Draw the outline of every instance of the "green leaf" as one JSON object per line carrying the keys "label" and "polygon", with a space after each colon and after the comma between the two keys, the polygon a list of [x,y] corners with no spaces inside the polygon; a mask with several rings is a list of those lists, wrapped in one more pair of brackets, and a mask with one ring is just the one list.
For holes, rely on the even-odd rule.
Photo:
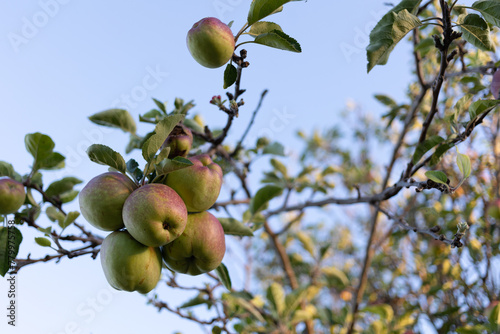
{"label": "green leaf", "polygon": [[386,106],[393,108],[397,106],[397,104],[393,99],[386,95],[385,95],[378,94],[374,96],[377,100]]}
{"label": "green leaf", "polygon": [[429,163],[430,166],[435,166],[440,160],[442,156],[445,153],[454,146],[454,145],[450,143],[447,143],[440,145],[435,151],[431,157],[431,159]]}
{"label": "green leaf", "polygon": [[250,6],[250,10],[249,11],[247,20],[249,25],[252,25],[258,21],[278,11],[280,11],[280,7],[285,4],[292,1],[297,1],[295,0],[253,0]]}
{"label": "green leaf", "polygon": [[272,166],[284,176],[286,177],[287,175],[287,169],[285,165],[283,163],[278,160],[273,158],[273,159],[270,160]]}
{"label": "green leaf", "polygon": [[[161,162],[166,159],[168,159],[168,157],[170,153],[170,147],[166,146],[161,149],[159,153],[156,157],[156,160],[155,160],[157,164]],[[184,159],[189,161],[188,159],[184,158],[182,159]],[[181,160],[183,161],[185,160]]]}
{"label": "green leaf", "polygon": [[469,327],[471,326],[457,328],[456,331],[459,334],[484,334],[485,332],[485,327],[480,325],[475,325],[477,326]]}
{"label": "green leaf", "polygon": [[60,199],[62,203],[68,203],[72,201],[78,196],[79,192],[78,190],[72,190],[59,195],[59,199]]}
{"label": "green leaf", "polygon": [[413,164],[417,164],[420,159],[421,159],[423,155],[434,147],[443,142],[444,140],[445,139],[441,137],[436,135],[431,137],[423,142],[419,144],[415,151],[412,159],[413,163]]}
{"label": "green leaf", "polygon": [[367,48],[367,56],[368,60],[367,71],[370,72],[373,67],[377,65],[386,65],[390,54],[399,41],[409,32],[415,28],[423,25],[415,15],[419,7],[421,0],[403,0],[396,6],[386,13],[370,33],[370,42]]}
{"label": "green leaf", "polygon": [[170,133],[178,123],[184,119],[184,115],[179,114],[175,114],[166,117],[157,124],[153,133],[145,142],[142,149],[142,154],[144,158],[147,162],[152,162],[153,158],[167,138]]}
{"label": "green leaf", "polygon": [[473,3],[471,7],[479,11],[487,22],[500,28],[500,2],[497,0],[487,0],[485,1],[477,1]]}
{"label": "green leaf", "polygon": [[495,51],[495,47],[491,39],[490,30],[487,23],[483,18],[476,14],[470,14],[466,15],[460,15],[458,19],[459,28],[462,33],[462,37],[468,42],[480,49],[486,51]]}
{"label": "green leaf", "polygon": [[130,159],[126,164],[127,171],[132,174],[135,173],[136,170],[139,169],[139,166],[138,162],[134,159]]}
{"label": "green leaf", "polygon": [[310,236],[306,233],[302,231],[298,231],[296,235],[298,240],[299,240],[305,250],[306,250],[313,258],[315,254],[314,249],[314,243]]}
{"label": "green leaf", "polygon": [[233,297],[230,295],[226,297],[229,298],[252,314],[257,320],[265,324],[265,320],[262,315],[256,307],[246,300],[240,297]]}
{"label": "green leaf", "polygon": [[39,162],[39,169],[50,170],[54,170],[61,169],[65,167],[65,157],[59,153],[55,152],[52,152],[48,157],[40,161]]}
{"label": "green leaf", "polygon": [[391,306],[387,304],[378,304],[380,305],[376,305],[368,306],[361,310],[361,312],[367,312],[379,315],[381,320],[383,320],[387,322],[385,323],[390,323],[394,317],[394,312]]}
{"label": "green leaf", "polygon": [[460,99],[459,99],[455,105],[455,121],[458,121],[459,117],[460,114],[470,107],[470,104],[474,96],[473,94],[467,94]]}
{"label": "green leaf", "polygon": [[241,222],[233,218],[217,218],[221,224],[223,228],[226,235],[245,236],[253,236],[253,234],[252,230]]}
{"label": "green leaf", "polygon": [[491,311],[491,312],[488,318],[490,324],[500,325],[500,304],[497,304]]}
{"label": "green leaf", "polygon": [[204,293],[199,293],[197,296],[191,299],[179,306],[180,309],[192,307],[208,303],[207,299],[205,298],[206,294]]}
{"label": "green leaf", "polygon": [[285,293],[283,287],[279,284],[274,282],[268,287],[267,291],[266,296],[270,303],[273,307],[279,317],[281,317],[283,314],[285,310]]}
{"label": "green leaf", "polygon": [[174,171],[189,167],[193,165],[193,164],[189,159],[182,157],[176,157],[173,159],[167,159],[169,158],[164,159],[159,163],[155,165],[157,176],[165,175]]}
{"label": "green leaf", "polygon": [[52,139],[48,136],[37,132],[38,133],[28,134],[25,137],[25,144],[27,151],[34,157],[33,169],[36,170],[40,169],[43,162],[50,157],[53,153],[53,149],[55,145]]}
{"label": "green leaf", "polygon": [[224,286],[227,290],[231,290],[232,286],[231,280],[229,274],[227,267],[222,263],[216,268],[216,271],[217,275]]}
{"label": "green leaf", "polygon": [[35,242],[39,245],[43,247],[49,247],[51,246],[51,242],[50,239],[43,237],[35,237]]}
{"label": "green leaf", "polygon": [[466,155],[458,153],[457,158],[457,164],[462,175],[463,175],[464,179],[469,177],[471,173],[471,163],[470,158]]}
{"label": "green leaf", "polygon": [[5,176],[18,181],[22,181],[22,179],[20,175],[16,172],[15,171],[12,165],[13,164],[8,163],[4,161],[0,161],[0,177]]}
{"label": "green leaf", "polygon": [[121,109],[110,109],[95,114],[89,117],[89,120],[96,124],[108,127],[118,128],[126,132],[133,134],[135,134],[137,129],[136,124],[133,118],[127,110]]}
{"label": "green leaf", "polygon": [[12,260],[13,262],[18,253],[20,244],[21,244],[23,238],[21,232],[15,226],[11,226],[5,227],[1,226],[0,229],[0,275],[4,277],[11,268]]}
{"label": "green leaf", "polygon": [[288,51],[300,53],[302,50],[300,44],[294,39],[285,33],[280,30],[274,30],[267,33],[261,34],[256,37],[254,41],[255,43],[265,45],[270,47]]}
{"label": "green leaf", "polygon": [[470,118],[471,120],[482,114],[486,112],[488,112],[496,107],[500,104],[500,100],[480,100],[473,102],[469,108],[469,112]]}
{"label": "green leaf", "polygon": [[441,171],[427,171],[425,174],[429,179],[437,183],[443,184],[447,184],[447,181],[448,179],[445,173]]}
{"label": "green leaf", "polygon": [[252,25],[250,30],[248,34],[255,37],[262,34],[272,32],[270,31],[277,30],[282,31],[282,29],[278,24],[271,22],[256,22],[256,23]]}
{"label": "green leaf", "polygon": [[46,208],[45,212],[48,218],[53,222],[57,221],[59,224],[63,222],[64,222],[65,218],[64,214],[59,211],[58,209],[53,206],[50,206]]}
{"label": "green leaf", "polygon": [[283,192],[283,188],[273,185],[266,185],[257,191],[255,195],[251,200],[249,207],[250,213],[253,215],[264,209],[264,208],[269,201],[275,197],[279,196]]}
{"label": "green leaf", "polygon": [[142,146],[143,138],[135,136],[136,135],[130,135],[129,143],[127,145],[125,149],[126,154],[128,154],[134,150],[134,149],[138,149],[142,148]]}
{"label": "green leaf", "polygon": [[150,119],[151,120],[157,121],[163,117],[163,115],[160,111],[156,109],[153,109],[149,111],[142,115],[139,115],[139,119],[142,123],[143,122],[151,123]]}
{"label": "green leaf", "polygon": [[307,294],[307,289],[305,288],[300,288],[295,290],[291,293],[285,296],[285,305],[286,305],[285,309],[283,313],[283,318],[288,318],[290,314],[292,314],[299,306],[302,301],[306,298]]}
{"label": "green leaf", "polygon": [[166,114],[166,107],[165,103],[163,103],[158,100],[154,98],[153,99],[154,103],[158,106],[158,108]]}
{"label": "green leaf", "polygon": [[233,85],[236,81],[237,77],[237,70],[235,66],[230,63],[226,66],[226,68],[224,72],[224,80],[223,89],[226,89]]}
{"label": "green leaf", "polygon": [[52,227],[50,226],[46,228],[39,227],[38,230],[43,233],[47,236],[49,236],[52,232]]}
{"label": "green leaf", "polygon": [[77,211],[73,211],[69,212],[62,223],[60,221],[59,226],[63,229],[72,224],[80,215],[81,214]]}
{"label": "green leaf", "polygon": [[143,171],[139,168],[139,165],[136,160],[132,159],[131,159],[126,163],[127,171],[132,175],[133,175],[134,180],[138,181],[142,179],[143,175]]}
{"label": "green leaf", "polygon": [[67,177],[60,180],[54,182],[49,185],[45,192],[48,197],[50,197],[57,196],[70,191],[73,190],[73,187],[78,184],[80,184],[83,182],[79,179],[74,177]]}
{"label": "green leaf", "polygon": [[341,270],[335,267],[323,267],[322,272],[329,281],[341,289],[349,285],[349,280],[345,273]]}
{"label": "green leaf", "polygon": [[285,156],[284,150],[284,146],[281,143],[277,142],[273,142],[265,147],[263,151],[263,154],[269,154],[281,156]]}
{"label": "green leaf", "polygon": [[104,145],[98,144],[93,144],[87,149],[87,153],[91,161],[102,165],[106,165],[111,167],[125,174],[126,172],[126,164],[124,158],[117,152],[113,150],[109,147]]}

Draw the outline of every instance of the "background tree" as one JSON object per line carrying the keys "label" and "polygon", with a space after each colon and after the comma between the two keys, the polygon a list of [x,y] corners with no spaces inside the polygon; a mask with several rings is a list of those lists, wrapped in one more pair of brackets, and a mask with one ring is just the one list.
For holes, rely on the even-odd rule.
{"label": "background tree", "polygon": [[[406,99],[398,102],[387,94],[375,97],[388,110],[381,120],[376,120],[356,105],[346,107],[342,122],[321,131],[304,130],[298,133],[304,144],[296,154],[285,156],[284,144],[261,137],[255,142],[248,142],[246,129],[234,143],[226,140],[236,118],[244,107],[244,79],[251,56],[239,48],[225,71],[225,86],[231,88],[224,97],[214,96],[211,103],[227,116],[226,124],[218,129],[191,112],[194,104],[178,98],[170,109],[157,99],[155,108],[139,117],[142,122],[158,124],[171,117],[185,115],[184,124],[192,129],[195,139],[193,153],[206,152],[212,155],[224,170],[229,189],[212,208],[230,237],[239,240],[233,251],[245,254],[246,289],[233,289],[230,277],[233,268],[242,264],[230,263],[203,277],[203,283],[186,284],[185,277],[165,270],[162,282],[173,289],[185,291],[185,303],[174,307],[161,293],[153,293],[145,298],[155,309],[166,310],[205,326],[213,332],[268,333],[409,333],[420,330],[416,325],[421,320],[443,333],[491,333],[499,330],[499,231],[498,227],[499,163],[498,135],[500,124],[496,111],[498,90],[489,88],[496,68],[494,49],[497,43],[495,32],[500,23],[499,1],[478,1],[467,8],[456,2],[404,0],[389,9],[372,31],[367,49],[368,71],[387,62],[397,42],[408,40],[412,47],[414,80],[408,84]],[[45,186],[41,175],[44,170],[62,168],[63,156],[54,151],[54,142],[46,135],[34,133],[26,135],[26,148],[33,157],[32,172],[21,177],[7,161],[0,165],[1,174],[23,182],[28,194],[26,205],[16,215],[16,244],[20,243],[22,230],[35,229],[41,234],[35,239],[38,245],[53,248],[42,258],[16,258],[16,271],[31,264],[85,256],[97,257],[103,237],[78,218],[78,212],[65,210],[65,205],[76,198],[81,180],[69,176]],[[300,45],[270,23],[258,24],[260,20],[288,1],[253,1],[248,18],[250,40],[292,51],[301,51]],[[115,109],[89,117],[94,123],[118,128],[130,134],[130,142],[120,151],[144,150],[145,139],[153,134],[138,134],[136,123],[127,111]],[[142,163],[126,162],[117,150],[93,145],[89,151],[91,160],[108,165],[143,180],[152,181]],[[250,182],[256,161],[265,161],[264,172],[258,171],[259,185]],[[264,90],[247,126],[249,131],[267,96]],[[39,225],[42,211],[54,224]],[[2,228],[0,238],[7,247],[8,229]],[[3,275],[9,269],[3,252]],[[258,286],[249,287],[257,279]]]}

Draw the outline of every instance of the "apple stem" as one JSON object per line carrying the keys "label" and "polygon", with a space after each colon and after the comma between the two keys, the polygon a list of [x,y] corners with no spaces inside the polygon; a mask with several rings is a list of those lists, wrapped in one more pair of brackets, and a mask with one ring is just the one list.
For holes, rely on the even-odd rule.
{"label": "apple stem", "polygon": [[[240,31],[236,34],[235,39],[235,43],[236,43],[238,39],[244,32],[249,27],[248,22],[240,29]],[[235,48],[236,50],[236,47]]]}
{"label": "apple stem", "polygon": [[235,47],[235,51],[239,46],[246,44],[253,43],[256,43],[253,41],[247,41],[240,43],[241,44],[237,44]]}

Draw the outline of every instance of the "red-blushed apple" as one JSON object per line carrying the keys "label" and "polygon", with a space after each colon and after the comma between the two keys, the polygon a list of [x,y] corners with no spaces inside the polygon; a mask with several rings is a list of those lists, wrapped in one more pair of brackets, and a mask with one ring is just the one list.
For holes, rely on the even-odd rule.
{"label": "red-blushed apple", "polygon": [[125,202],[123,209],[123,219],[128,232],[137,240],[143,244],[148,246],[157,247],[170,243],[182,234],[187,222],[187,210],[185,204],[176,192],[166,185],[153,183],[141,187],[132,193]]}
{"label": "red-blushed apple", "polygon": [[157,284],[161,276],[162,262],[161,254],[159,248],[145,246],[137,241],[126,231],[115,231],[107,236],[102,243],[100,253],[101,264],[106,278],[110,285],[117,290],[132,291],[137,291],[144,294],[150,292]]}
{"label": "red-blushed apple", "polygon": [[218,219],[207,211],[203,212],[188,215],[188,222],[183,234],[171,243],[162,247],[162,255],[164,262],[167,267],[175,272],[192,275],[197,275],[208,272],[217,268],[222,261],[226,250],[224,231]]}
{"label": "red-blushed apple", "polygon": [[203,154],[188,158],[194,165],[169,173],[167,176],[165,183],[178,193],[186,205],[188,212],[201,212],[209,209],[216,201],[219,195],[221,189],[223,178],[222,168],[217,164],[213,162],[209,155]]}
{"label": "red-blushed apple", "polygon": [[228,25],[225,24],[218,19],[213,17],[206,17],[195,23],[188,33],[187,38],[187,45],[190,52],[194,59],[200,64],[208,68],[217,68],[222,66],[230,60],[233,54],[235,47],[235,40],[231,30]]}
{"label": "red-blushed apple", "polygon": [[187,127],[181,124],[177,125],[174,128],[163,144],[161,148],[162,149],[169,146],[170,150],[168,158],[172,159],[178,156],[186,157],[192,147],[193,139],[192,131]]}
{"label": "red-blushed apple", "polygon": [[21,207],[24,204],[26,196],[25,189],[23,184],[10,178],[2,178],[0,181],[0,214],[6,215],[7,214],[11,214],[17,212]]}
{"label": "red-blushed apple", "polygon": [[92,179],[88,183],[82,190],[79,195],[79,203],[81,212],[83,216],[90,224],[99,229],[106,231],[114,231],[124,227],[124,223],[122,217],[122,212],[125,201],[136,188],[137,190],[137,185],[129,178],[124,174],[116,172],[108,172],[97,176]]}

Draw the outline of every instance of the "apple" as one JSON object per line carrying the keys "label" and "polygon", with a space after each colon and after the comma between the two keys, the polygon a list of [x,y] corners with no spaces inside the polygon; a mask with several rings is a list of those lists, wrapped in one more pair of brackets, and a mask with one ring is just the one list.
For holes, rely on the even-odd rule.
{"label": "apple", "polygon": [[0,214],[5,215],[14,213],[18,211],[25,202],[26,195],[25,190],[23,184],[10,178],[2,178],[0,181]]}
{"label": "apple", "polygon": [[144,294],[150,292],[157,284],[161,276],[162,262],[162,258],[159,248],[149,247],[142,244],[137,241],[126,231],[115,231],[107,236],[104,240],[101,246],[100,253],[101,264],[106,278],[110,285],[117,290],[132,291],[137,291]]}
{"label": "apple", "polygon": [[224,231],[220,223],[217,218],[207,211],[199,213],[189,214],[187,225],[182,235],[172,242],[162,247],[162,255],[164,262],[167,267],[175,272],[192,275],[197,275],[208,272],[218,267],[222,261],[226,250]]}
{"label": "apple", "polygon": [[123,209],[123,219],[128,232],[137,240],[145,245],[153,247],[158,247],[171,242],[182,234],[187,222],[187,210],[185,204],[176,192],[169,187],[163,184],[148,184],[134,191],[126,200]]}
{"label": "apple", "polygon": [[124,174],[116,172],[108,172],[97,176],[92,179],[88,183],[82,190],[79,195],[79,203],[81,212],[83,216],[90,224],[99,229],[106,231],[114,231],[124,227],[124,223],[122,217],[122,211],[125,201],[138,186]]}
{"label": "apple", "polygon": [[165,184],[175,190],[180,196],[186,205],[188,212],[201,212],[209,209],[216,201],[219,195],[222,185],[223,175],[221,167],[212,161],[209,155],[204,154],[188,158],[194,165],[167,174]]}
{"label": "apple", "polygon": [[187,34],[187,45],[190,52],[194,59],[200,64],[208,68],[217,68],[222,66],[230,60],[233,54],[235,47],[235,39],[229,26],[223,23],[219,19],[212,17],[208,17],[202,19],[194,24]]}
{"label": "apple", "polygon": [[175,126],[170,134],[163,144],[161,148],[162,149],[169,146],[170,150],[168,158],[171,159],[178,156],[186,157],[192,147],[193,139],[192,131],[187,127],[181,124]]}

